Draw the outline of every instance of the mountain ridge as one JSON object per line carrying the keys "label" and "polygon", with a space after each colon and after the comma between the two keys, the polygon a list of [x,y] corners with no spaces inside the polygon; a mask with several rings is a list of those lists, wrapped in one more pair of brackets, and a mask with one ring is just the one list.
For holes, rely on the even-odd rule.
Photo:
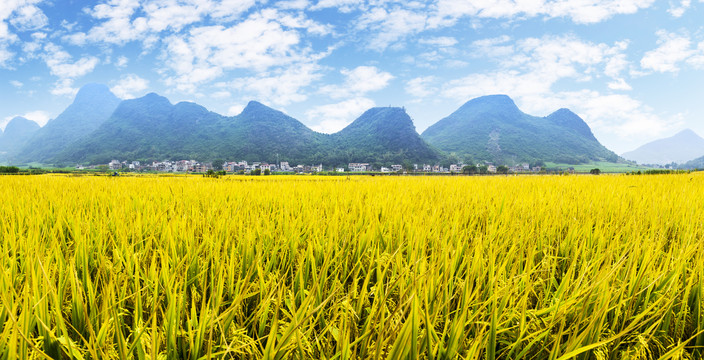
{"label": "mountain ridge", "polygon": [[[322,163],[340,165],[350,162],[372,162],[387,161],[400,162],[405,159],[436,161],[441,155],[425,143],[417,133],[410,117],[400,107],[389,110],[370,110],[350,124],[350,128],[331,135],[315,132],[296,119],[256,101],[250,101],[239,115],[228,117],[212,112],[195,103],[183,102],[173,105],[165,98],[151,92],[141,98],[123,101],[106,122],[89,137],[75,142],[55,157],[55,162],[105,163],[114,158],[128,158],[141,160],[175,158],[223,160],[230,159],[242,159],[250,161],[289,161],[295,163]],[[377,127],[364,137],[357,128]],[[371,111],[383,113],[374,119],[367,119]]]}
{"label": "mountain ridge", "polygon": [[[298,120],[280,111],[253,100],[236,116],[223,116],[193,102],[171,103],[167,98],[153,92],[136,99],[120,101],[104,86],[92,84],[80,90],[73,103],[58,117],[39,132],[47,133],[51,123],[70,122],[64,118],[82,118],[76,108],[90,109],[107,99],[109,107],[101,106],[102,113],[82,116],[95,120],[89,123],[96,129],[56,146],[52,156],[47,156],[45,151],[38,156],[30,152],[24,154],[25,160],[60,163],[106,163],[113,159],[143,160],[190,159],[207,160],[288,161],[292,163],[324,163],[328,165],[341,165],[353,162],[367,162],[375,164],[440,162],[453,159],[470,163],[475,160],[509,164],[536,160],[572,163],[607,159],[616,161],[619,157],[601,145],[583,120],[569,109],[562,108],[545,117],[536,117],[523,113],[508,95],[489,95],[469,100],[450,115],[432,125],[421,134],[417,132],[413,121],[402,107],[376,107],[369,109],[341,130],[330,135],[314,131]],[[113,111],[102,119],[111,106]],[[550,130],[549,134],[540,133],[546,129]]]}
{"label": "mountain ridge", "polygon": [[618,156],[598,142],[588,125],[578,115],[567,109],[560,109],[545,117],[532,116],[522,112],[507,95],[491,95],[473,99],[465,103],[456,111],[427,128],[420,136],[429,143],[442,151],[456,154],[461,157],[469,157],[476,161],[487,161],[499,163],[512,163],[545,161],[576,164],[592,161],[606,161],[615,162],[619,160]]}

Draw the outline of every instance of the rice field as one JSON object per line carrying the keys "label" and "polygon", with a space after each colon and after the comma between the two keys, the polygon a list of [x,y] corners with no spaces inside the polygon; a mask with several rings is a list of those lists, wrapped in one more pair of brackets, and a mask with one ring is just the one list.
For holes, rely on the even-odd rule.
{"label": "rice field", "polygon": [[704,275],[704,174],[645,176],[398,177],[230,176],[219,178],[138,176],[134,177],[0,176],[0,359],[553,359],[696,359],[704,356],[704,317],[702,306]]}

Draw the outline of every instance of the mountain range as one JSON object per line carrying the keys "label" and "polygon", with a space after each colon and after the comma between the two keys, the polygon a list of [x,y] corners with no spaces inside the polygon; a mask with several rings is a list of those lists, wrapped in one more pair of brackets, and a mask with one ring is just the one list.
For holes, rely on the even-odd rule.
{"label": "mountain range", "polygon": [[680,164],[685,163],[696,158],[704,156],[704,139],[688,128],[674,135],[674,136],[649,142],[632,151],[627,152],[621,155],[624,159],[635,161],[641,164],[653,164],[666,165],[674,162]]}
{"label": "mountain range", "polygon": [[426,129],[422,134],[422,138],[442,151],[500,163],[507,163],[545,161],[574,164],[600,160],[614,162],[618,161],[618,156],[599,143],[592,133],[588,125],[578,116],[567,109],[560,109],[546,117],[537,117],[523,113],[507,95],[494,95],[481,97],[468,101],[455,112]]}
{"label": "mountain range", "polygon": [[342,130],[333,134],[318,133],[282,112],[252,100],[238,116],[222,116],[192,102],[170,103],[168,99],[153,93],[140,98],[121,101],[104,85],[90,84],[79,91],[74,102],[59,116],[34,132],[24,144],[8,152],[16,161],[61,164],[104,164],[113,159],[141,161],[191,159],[202,161],[237,160],[336,165],[358,162],[378,164],[405,163],[433,163],[453,161],[488,161],[507,164],[540,160],[564,163],[578,163],[593,160],[619,161],[618,156],[601,145],[583,120],[567,109],[561,109],[546,117],[535,117],[523,113],[507,95],[486,96],[469,101],[448,117],[437,122],[419,136],[410,117],[402,107],[382,107],[370,109]]}

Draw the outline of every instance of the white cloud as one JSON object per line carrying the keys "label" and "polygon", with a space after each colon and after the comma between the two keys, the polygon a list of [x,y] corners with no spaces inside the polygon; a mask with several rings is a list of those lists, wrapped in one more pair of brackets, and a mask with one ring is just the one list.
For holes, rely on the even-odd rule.
{"label": "white cloud", "polygon": [[436,26],[443,26],[454,25],[461,17],[468,16],[478,18],[492,18],[496,19],[505,18],[535,17],[556,18],[564,17],[571,19],[574,23],[587,24],[600,22],[620,14],[632,14],[641,9],[650,7],[656,0],[510,0],[476,1],[454,0],[438,0],[437,5],[437,16],[429,21]]}
{"label": "white cloud", "polygon": [[389,82],[395,77],[387,72],[381,71],[377,68],[373,66],[359,66],[353,69],[342,69],[341,72],[345,79],[342,85],[326,85],[319,90],[332,98],[341,98],[353,96],[360,97],[369,92],[381,90],[388,86]]}
{"label": "white cloud", "polygon": [[139,0],[110,0],[105,3],[97,5],[91,9],[87,9],[87,13],[97,20],[104,20],[103,22],[89,30],[87,34],[79,33],[73,34],[75,43],[79,46],[81,41],[85,41],[102,42],[112,44],[123,44],[130,41],[142,38],[147,32],[148,28],[147,19],[143,17],[138,17],[133,20],[132,16],[140,7]]}
{"label": "white cloud", "polygon": [[449,37],[444,36],[440,37],[435,37],[427,38],[419,40],[420,44],[430,45],[440,47],[451,47],[457,44],[459,42],[453,37]]}
{"label": "white cloud", "polygon": [[132,41],[142,41],[150,48],[160,38],[156,34],[168,33],[177,33],[188,26],[202,21],[209,18],[217,23],[233,21],[257,3],[255,0],[110,0],[105,3],[86,9],[87,13],[100,22],[86,33],[78,32],[67,36],[68,40],[77,45],[81,45],[87,41],[93,42],[115,44],[122,44]]}
{"label": "white cloud", "polygon": [[44,111],[38,110],[37,111],[33,111],[26,113],[21,116],[29,120],[31,120],[37,123],[41,126],[44,126],[50,119],[50,114]]}
{"label": "white cloud", "polygon": [[703,68],[704,68],[704,41],[703,41],[698,44],[697,49],[694,55],[687,60],[687,63],[694,67],[698,69]]}
{"label": "white cloud", "polygon": [[382,51],[391,45],[397,43],[409,35],[418,33],[426,29],[428,18],[426,14],[421,11],[410,10],[398,7],[388,10],[378,7],[363,14],[359,19],[357,25],[357,30],[370,30],[373,32],[368,43],[368,47],[373,50]]}
{"label": "white cloud", "polygon": [[345,0],[320,0],[310,9],[315,10],[327,8],[336,8],[342,13],[361,12],[355,19],[356,30],[371,32],[366,35],[369,49],[383,51],[390,47],[403,47],[403,40],[412,35],[417,34],[429,29],[437,29],[454,26],[464,18],[468,18],[467,23],[474,28],[484,19],[498,19],[519,20],[538,17],[547,19],[556,18],[567,18],[577,24],[591,24],[604,21],[616,15],[635,13],[654,4],[656,0],[488,0],[480,1],[454,0],[410,1],[406,2],[381,0],[377,1]]}
{"label": "white cloud", "polygon": [[149,86],[149,81],[138,76],[134,74],[130,74],[121,77],[117,82],[110,90],[117,96],[122,99],[131,99],[137,97],[133,94],[140,94],[144,92]]}
{"label": "white cloud", "polygon": [[319,72],[320,67],[314,63],[303,63],[251,77],[237,79],[230,84],[231,88],[258,100],[278,106],[285,106],[297,102],[305,101],[308,97],[304,89],[322,76]]}
{"label": "white cloud", "polygon": [[324,27],[318,27],[302,18],[280,15],[278,11],[269,9],[252,15],[247,19],[229,27],[218,25],[191,28],[187,36],[172,36],[166,39],[167,48],[163,55],[168,67],[174,74],[167,79],[167,83],[173,83],[180,91],[193,91],[200,84],[214,80],[229,70],[246,70],[264,73],[274,68],[286,66],[296,66],[301,63],[307,63],[318,60],[321,54],[315,54],[308,45],[301,45],[300,29],[308,29],[314,32],[324,31]]}
{"label": "white cloud", "polygon": [[47,112],[38,110],[39,111],[34,111],[28,112],[24,114],[18,114],[10,116],[4,117],[0,123],[0,127],[4,130],[6,126],[10,121],[16,117],[22,117],[28,120],[34,121],[41,126],[43,126],[50,120],[50,116]]}
{"label": "white cloud", "polygon": [[678,2],[678,3],[671,0],[670,3],[670,8],[668,9],[668,13],[669,13],[674,17],[678,18],[682,16],[689,8],[691,5],[691,0],[682,0]]}
{"label": "white cloud", "polygon": [[15,15],[10,20],[10,22],[17,30],[22,32],[40,29],[44,27],[48,24],[48,19],[44,13],[37,7],[33,5],[27,5],[15,10]]}
{"label": "white cloud", "polygon": [[546,14],[551,17],[568,17],[577,23],[586,24],[597,23],[609,19],[615,15],[626,14],[633,14],[641,9],[650,7],[656,0],[558,0],[553,2],[546,2],[547,9]]}
{"label": "white cloud", "polygon": [[128,58],[124,56],[121,56],[116,60],[115,65],[118,69],[122,69],[126,67],[129,61],[129,59]]}
{"label": "white cloud", "polygon": [[628,91],[632,90],[632,88],[625,80],[625,79],[620,78],[612,81],[608,83],[608,87],[613,90],[621,90]]}
{"label": "white cloud", "polygon": [[0,45],[0,67],[7,67],[7,62],[13,58],[14,57],[14,53],[9,50],[1,44]]}
{"label": "white cloud", "polygon": [[700,57],[704,57],[704,45],[700,44],[698,48],[694,49],[691,39],[686,35],[681,35],[661,30],[657,32],[658,38],[658,46],[656,49],[646,52],[640,62],[642,68],[646,70],[657,72],[678,72],[680,69],[680,64],[688,61],[691,65],[698,66]]}
{"label": "white cloud", "polygon": [[10,24],[16,30],[22,32],[38,29],[45,26],[48,22],[47,18],[40,9],[34,6],[42,0],[4,0],[0,2],[0,68],[10,68],[9,62],[14,59],[16,53],[10,49],[10,45],[18,41],[18,36],[11,31]]}
{"label": "white cloud", "polygon": [[229,116],[233,116],[238,115],[243,111],[245,107],[244,105],[238,105],[240,104],[236,105],[233,105],[228,108],[227,115]]}
{"label": "white cloud", "polygon": [[225,21],[231,21],[239,17],[258,2],[255,0],[221,0],[219,1],[211,1],[209,16],[213,18]]}
{"label": "white cloud", "polygon": [[407,84],[405,89],[407,93],[417,98],[423,98],[433,94],[437,92],[437,89],[431,85],[436,79],[432,76],[428,76],[424,77],[418,77],[410,80]]}
{"label": "white cloud", "polygon": [[364,4],[364,0],[319,0],[310,10],[319,10],[329,8],[337,8],[340,12],[344,13],[348,13],[358,8]]}
{"label": "white cloud", "polygon": [[305,113],[310,122],[317,122],[317,125],[311,127],[313,130],[324,133],[333,133],[341,130],[348,125],[365,111],[375,106],[375,102],[367,98],[360,97],[347,100],[337,103],[324,105],[315,107]]}
{"label": "white cloud", "polygon": [[67,79],[61,79],[56,82],[55,83],[51,91],[52,94],[58,96],[74,97],[77,93],[79,89],[74,86],[74,81],[71,79],[65,78]]}
{"label": "white cloud", "polygon": [[[563,36],[545,36],[541,38],[528,38],[512,43],[505,37],[478,41],[473,43],[475,50],[475,56],[496,61],[500,66],[500,74],[476,74],[467,79],[453,81],[458,87],[468,89],[455,94],[462,97],[465,92],[477,93],[472,88],[476,82],[478,86],[503,90],[508,93],[518,92],[525,93],[537,92],[542,93],[548,92],[554,83],[561,79],[568,78],[578,81],[588,81],[596,77],[607,76],[613,79],[623,78],[621,74],[629,65],[624,52],[628,46],[627,40],[611,44],[587,42],[570,35]],[[515,78],[522,81],[514,82]]]}
{"label": "white cloud", "polygon": [[276,2],[275,6],[280,9],[284,9],[287,10],[289,9],[302,10],[306,8],[310,5],[308,0],[291,0],[281,1],[281,0]]}
{"label": "white cloud", "polygon": [[60,78],[75,78],[83,76],[91,72],[99,62],[98,58],[91,56],[84,57],[72,63],[72,58],[70,54],[55,44],[50,43],[45,46],[45,53],[43,56],[45,62],[49,68],[52,75],[54,75]]}
{"label": "white cloud", "polygon": [[173,0],[168,1],[152,1],[146,2],[142,5],[142,9],[147,15],[147,25],[152,32],[160,32],[169,29],[178,32],[185,26],[200,21],[203,15],[204,10],[195,3],[183,3]]}

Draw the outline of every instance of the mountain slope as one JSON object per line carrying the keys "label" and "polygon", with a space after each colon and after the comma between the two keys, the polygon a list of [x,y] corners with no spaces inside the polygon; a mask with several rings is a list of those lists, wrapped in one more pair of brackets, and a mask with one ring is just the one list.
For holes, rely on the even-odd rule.
{"label": "mountain slope", "polygon": [[222,150],[210,156],[219,156],[223,158],[235,160],[243,159],[249,161],[265,161],[274,163],[278,160],[294,163],[311,163],[323,159],[330,147],[330,140],[329,135],[314,132],[299,121],[279,111],[275,110],[255,101],[251,101],[239,115],[229,119],[229,127],[223,126],[224,142],[221,146]]}
{"label": "mountain slope", "polygon": [[89,137],[73,144],[59,155],[56,160],[62,162],[70,161],[92,163],[106,163],[112,159],[147,160],[181,159],[216,160],[222,159],[275,162],[278,154],[281,161],[308,161],[326,141],[326,135],[315,133],[296,120],[256,102],[251,102],[239,116],[226,117],[209,111],[203,107],[193,103],[184,102],[173,105],[165,98],[152,93],[138,99],[124,101],[104,124]]}
{"label": "mountain slope", "polygon": [[618,161],[618,156],[599,143],[586,123],[577,115],[566,109],[561,109],[546,117],[536,117],[523,113],[507,95],[493,95],[477,98],[469,101],[452,114],[426,129],[422,136],[427,142],[441,150],[464,156],[469,156],[479,161],[485,160],[500,163],[532,162],[537,160],[564,163],[579,163],[594,160]]}
{"label": "mountain slope", "polygon": [[49,162],[60,152],[72,143],[90,134],[106,121],[121,101],[105,85],[95,84],[89,84],[81,88],[77,94],[73,103],[55,119],[49,122],[37,132],[16,154],[16,160],[24,162]]}
{"label": "mountain slope", "polygon": [[89,136],[72,144],[53,159],[57,162],[106,163],[112,159],[145,161],[171,159],[194,159],[203,161],[232,160],[263,161],[268,162],[287,161],[293,164],[304,164],[322,163],[329,165],[338,165],[350,162],[399,162],[403,160],[437,160],[441,155],[425,143],[417,133],[409,116],[400,108],[379,108],[370,110],[338,134],[328,135],[315,132],[294,118],[257,102],[250,102],[240,115],[232,117],[221,116],[193,103],[180,103],[173,106],[166,98],[153,94],[140,98],[122,102],[107,121]]}
{"label": "mountain slope", "polygon": [[13,153],[22,147],[41,127],[35,122],[21,117],[14,117],[7,125],[4,132],[0,136],[0,151],[4,152]]}
{"label": "mountain slope", "polygon": [[622,154],[623,158],[643,164],[657,164],[684,163],[699,157],[704,156],[704,139],[688,128],[671,137],[657,140],[648,143],[632,151]]}
{"label": "mountain slope", "polygon": [[440,152],[428,145],[418,134],[411,118],[402,108],[393,107],[371,108],[349,125],[339,132],[332,135],[335,147],[331,162],[336,163],[365,162],[400,163],[404,161],[414,162],[435,161],[441,157]]}
{"label": "mountain slope", "polygon": [[193,103],[180,103],[174,106],[165,98],[151,92],[142,98],[123,101],[106,121],[92,134],[72,144],[54,158],[56,162],[66,162],[106,163],[113,159],[148,160],[160,160],[174,158],[189,159],[207,147],[208,139],[213,135],[208,133],[207,129],[222,120],[223,117]]}

